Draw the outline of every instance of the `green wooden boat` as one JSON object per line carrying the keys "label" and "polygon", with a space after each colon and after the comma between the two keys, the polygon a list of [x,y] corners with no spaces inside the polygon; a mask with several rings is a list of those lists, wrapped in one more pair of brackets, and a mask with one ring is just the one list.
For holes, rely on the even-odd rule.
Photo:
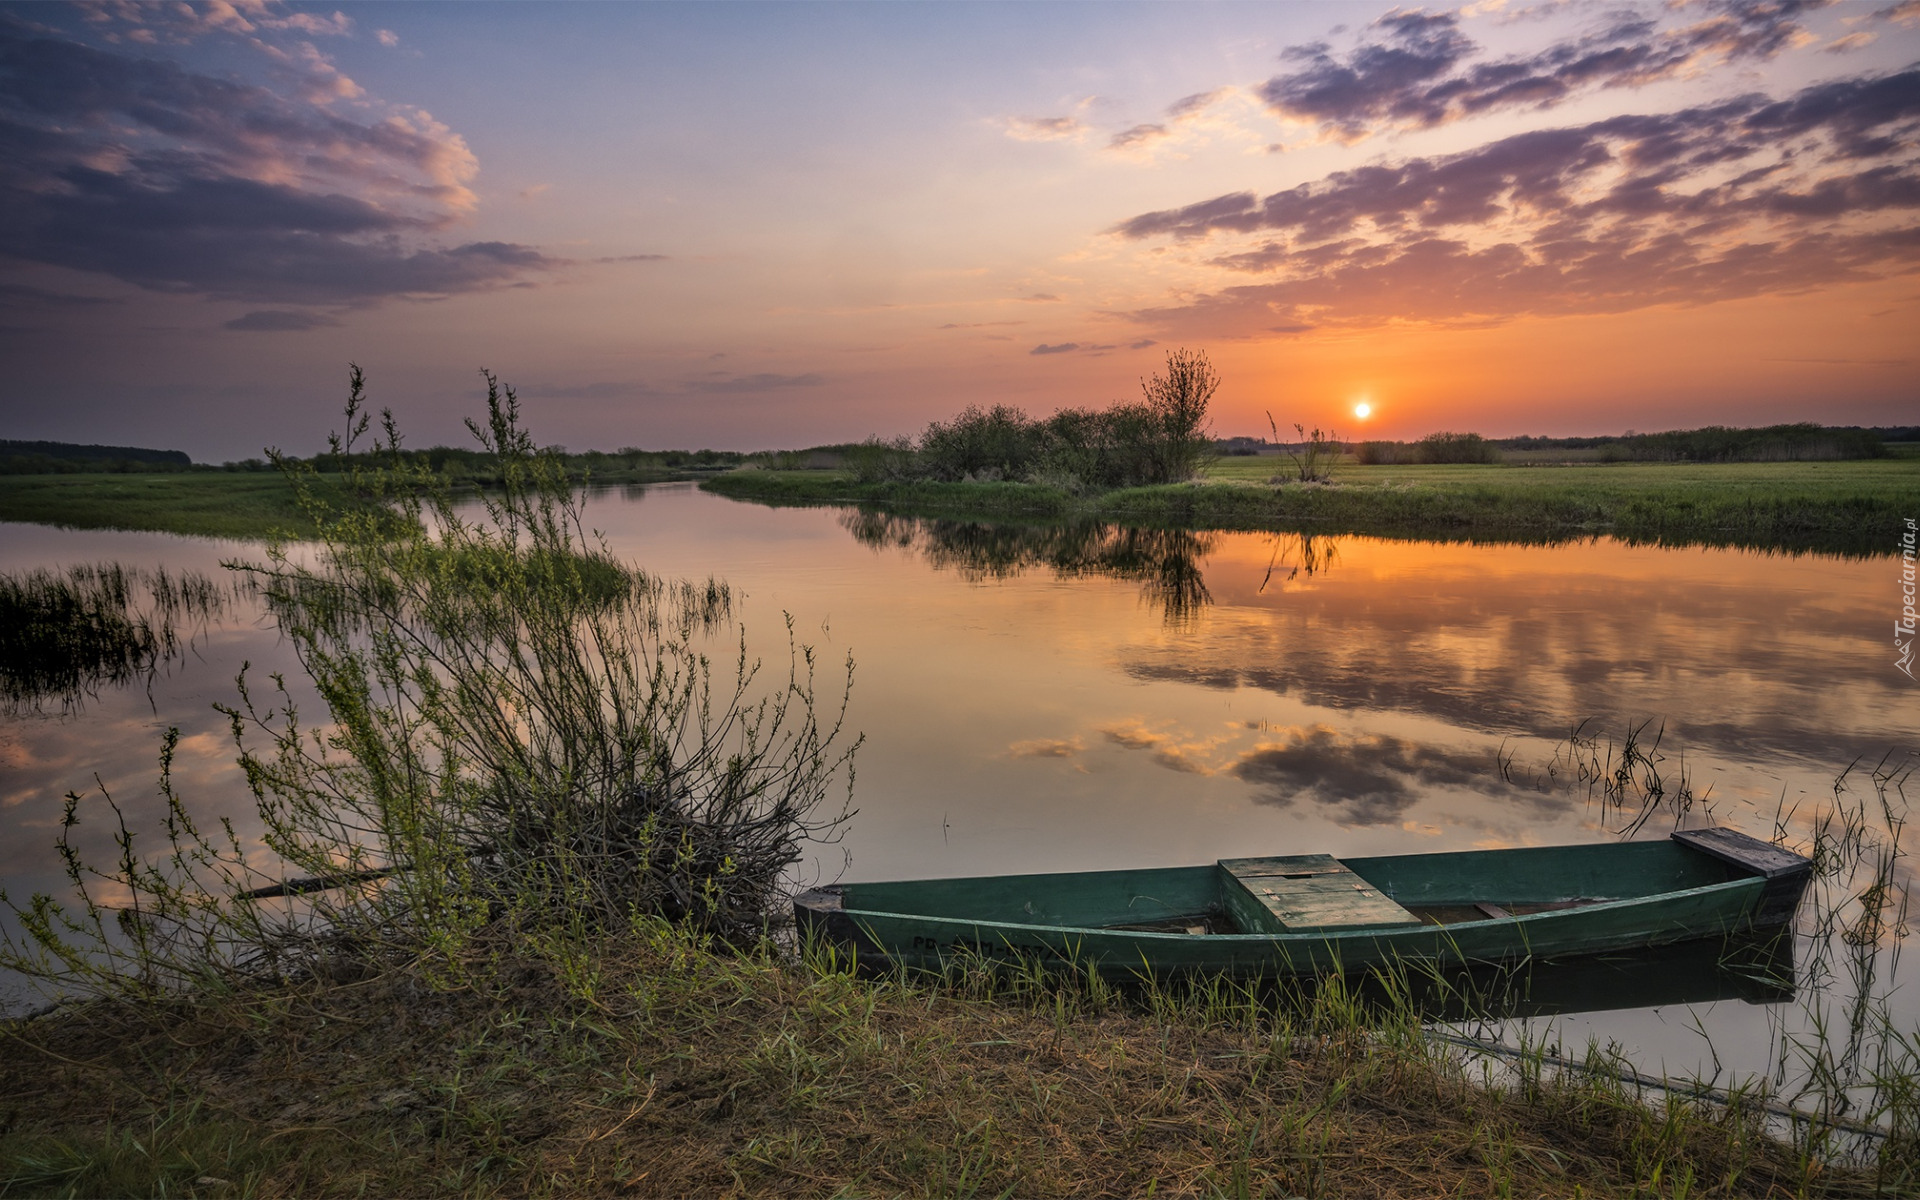
{"label": "green wooden boat", "polygon": [[1362,971],[1401,962],[1454,966],[1585,955],[1783,927],[1790,921],[1812,870],[1809,859],[1729,829],[1677,831],[1669,840],[1339,859],[1323,855],[1230,859],[1206,866],[843,884],[807,891],[793,901],[800,933],[834,942],[866,964],[937,968],[958,949],[1003,958],[1034,956],[1098,969],[1107,975],[1192,972],[1274,977]]}

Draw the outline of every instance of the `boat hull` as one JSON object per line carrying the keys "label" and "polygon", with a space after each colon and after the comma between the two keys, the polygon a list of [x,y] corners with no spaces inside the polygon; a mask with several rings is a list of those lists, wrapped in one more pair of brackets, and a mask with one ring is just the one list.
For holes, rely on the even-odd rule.
{"label": "boat hull", "polygon": [[1114,976],[1194,973],[1276,977],[1358,972],[1400,964],[1508,964],[1528,958],[1560,958],[1717,937],[1780,925],[1790,917],[1807,872],[1784,869],[1773,876],[1682,843],[1667,841],[1344,860],[1353,872],[1400,904],[1429,911],[1487,902],[1519,908],[1565,903],[1570,907],[1443,924],[1411,924],[1359,930],[1202,934],[1113,927],[1197,919],[1222,910],[1221,866],[840,885],[808,892],[794,902],[802,934],[827,939],[869,965],[938,969],[957,954],[1049,961]]}

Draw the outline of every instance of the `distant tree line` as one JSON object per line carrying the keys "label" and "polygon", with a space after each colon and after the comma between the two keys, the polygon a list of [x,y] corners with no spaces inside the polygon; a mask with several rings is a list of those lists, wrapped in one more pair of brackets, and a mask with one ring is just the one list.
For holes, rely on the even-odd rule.
{"label": "distant tree line", "polygon": [[1191,478],[1214,449],[1206,430],[1209,406],[1221,379],[1203,352],[1180,350],[1169,353],[1164,371],[1142,382],[1142,399],[1101,408],[1061,408],[1048,418],[1034,418],[1011,406],[969,407],[948,421],[930,423],[918,439],[871,440],[844,450],[844,463],[863,481],[908,480],[959,481],[1024,481],[1048,484],[1071,492],[1175,482]]}
{"label": "distant tree line", "polygon": [[1643,434],[1559,438],[1532,436],[1491,439],[1472,433],[1437,432],[1417,441],[1368,441],[1352,445],[1355,460],[1363,464],[1490,463],[1502,461],[1503,452],[1578,452],[1583,461],[1620,462],[1716,462],[1819,461],[1880,458],[1888,455],[1887,443],[1920,440],[1920,427],[1827,427],[1810,422],[1751,428],[1717,426]]}
{"label": "distant tree line", "polygon": [[194,465],[187,454],[180,451],[46,441],[0,440],[0,474],[121,473],[189,470]]}

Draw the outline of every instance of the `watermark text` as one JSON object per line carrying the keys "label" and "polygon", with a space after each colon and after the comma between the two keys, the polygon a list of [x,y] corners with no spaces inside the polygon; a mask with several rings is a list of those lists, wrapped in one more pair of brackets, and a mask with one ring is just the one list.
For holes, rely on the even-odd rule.
{"label": "watermark text", "polygon": [[1901,539],[1901,610],[1894,624],[1895,665],[1898,669],[1914,680],[1916,618],[1916,518],[1906,518]]}

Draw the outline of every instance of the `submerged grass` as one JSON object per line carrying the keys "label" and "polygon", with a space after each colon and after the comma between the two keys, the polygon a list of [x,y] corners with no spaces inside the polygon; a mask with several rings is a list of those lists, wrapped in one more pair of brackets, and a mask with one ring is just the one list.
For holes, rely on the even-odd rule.
{"label": "submerged grass", "polygon": [[1920,462],[1893,459],[1868,462],[1584,465],[1549,468],[1477,465],[1335,467],[1331,483],[1268,485],[1276,460],[1227,458],[1215,464],[1203,482],[1116,490],[1081,496],[1037,484],[889,482],[861,483],[842,473],[744,470],[706,480],[702,488],[731,497],[778,505],[870,504],[908,515],[951,519],[1104,520],[1127,524],[1216,529],[1294,528],[1304,531],[1455,540],[1549,542],[1599,535],[1658,545],[1709,545],[1861,555],[1892,554],[1899,520],[1920,510]]}
{"label": "submerged grass", "polygon": [[1672,1099],[1654,1106],[1610,1076],[1521,1066],[1516,1082],[1492,1086],[1454,1048],[1425,1036],[1412,1006],[1369,999],[1338,983],[1287,995],[1212,979],[1118,991],[1093,976],[959,961],[943,977],[858,976],[833,952],[721,954],[683,931],[647,918],[560,957],[496,945],[456,988],[435,987],[405,968],[228,993],[200,992],[154,1008],[104,1001],[5,1026],[0,1082],[0,1194],[334,1195],[347,1194],[1148,1195],[1900,1195],[1912,1186],[1911,1159],[1850,1168],[1767,1134],[1759,1108]]}

